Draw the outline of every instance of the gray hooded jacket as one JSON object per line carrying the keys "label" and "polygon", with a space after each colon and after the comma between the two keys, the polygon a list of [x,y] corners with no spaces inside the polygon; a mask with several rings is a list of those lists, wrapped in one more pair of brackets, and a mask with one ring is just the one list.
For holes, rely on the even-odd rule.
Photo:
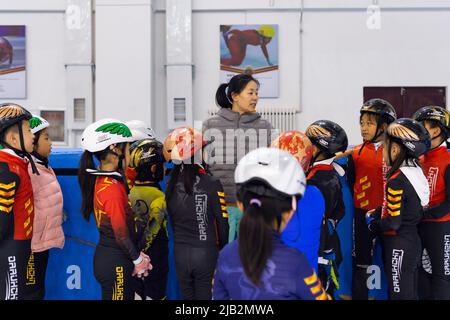
{"label": "gray hooded jacket", "polygon": [[229,109],[221,107],[217,114],[204,122],[202,131],[206,140],[214,140],[211,144],[206,147],[207,155],[206,163],[208,163],[211,171],[214,176],[219,178],[224,188],[226,203],[236,203],[236,189],[234,179],[234,171],[239,160],[250,151],[260,147],[265,147],[269,146],[275,134],[273,127],[267,120],[262,119],[260,113],[248,113],[240,114]]}

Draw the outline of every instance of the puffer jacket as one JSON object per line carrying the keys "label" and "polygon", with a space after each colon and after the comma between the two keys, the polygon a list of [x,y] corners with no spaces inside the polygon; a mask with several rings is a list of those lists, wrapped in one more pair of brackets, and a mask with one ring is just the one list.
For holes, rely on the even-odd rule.
{"label": "puffer jacket", "polygon": [[260,147],[265,147],[269,146],[275,134],[273,127],[267,120],[262,119],[260,113],[248,113],[240,114],[229,109],[225,108],[220,108],[217,114],[204,122],[202,130],[206,140],[215,140],[207,148],[208,158],[205,160],[210,167],[210,170],[215,177],[219,178],[224,188],[225,194],[225,199],[227,204],[236,203],[236,189],[234,179],[234,171],[239,160],[246,154],[251,151]]}
{"label": "puffer jacket", "polygon": [[33,189],[35,210],[33,233],[31,247],[33,252],[40,252],[52,248],[62,248],[64,245],[64,235],[62,227],[63,209],[63,197],[61,189],[53,169],[44,165],[34,157],[34,160],[39,171],[40,175],[36,175],[32,173],[31,165],[29,168],[29,172]]}

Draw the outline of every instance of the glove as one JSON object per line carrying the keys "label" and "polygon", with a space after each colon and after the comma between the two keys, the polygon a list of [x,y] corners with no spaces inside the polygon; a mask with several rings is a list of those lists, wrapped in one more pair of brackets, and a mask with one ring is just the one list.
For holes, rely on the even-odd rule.
{"label": "glove", "polygon": [[370,210],[367,214],[366,212],[366,223],[370,231],[371,227],[372,222],[376,219],[370,214]]}
{"label": "glove", "polygon": [[140,256],[137,260],[142,260],[136,264],[133,260],[133,263],[135,263],[135,267],[133,271],[132,276],[138,275],[136,276],[140,278],[148,276],[149,271],[153,268],[151,264],[150,265],[150,260],[149,256],[142,252],[141,251]]}
{"label": "glove", "polygon": [[368,227],[368,229],[372,232],[374,232],[373,227],[374,222],[380,218],[380,212],[381,210],[376,209],[372,209],[366,213],[366,223]]}

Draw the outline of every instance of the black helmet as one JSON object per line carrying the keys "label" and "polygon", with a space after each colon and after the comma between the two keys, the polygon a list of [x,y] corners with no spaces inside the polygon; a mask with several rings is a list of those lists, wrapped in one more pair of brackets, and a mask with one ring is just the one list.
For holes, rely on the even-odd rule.
{"label": "black helmet", "polygon": [[369,100],[364,103],[360,110],[361,115],[364,112],[375,114],[379,115],[381,119],[382,117],[389,124],[396,120],[397,116],[394,107],[387,101],[379,98],[375,98]]}
{"label": "black helmet", "polygon": [[148,138],[150,139],[145,139],[134,142],[130,147],[130,162],[129,166],[138,170],[138,176],[140,167],[146,171],[150,172],[149,167],[156,163],[157,169],[152,178],[157,181],[163,180],[163,165],[165,161],[163,154],[163,144],[157,140],[153,138]]}
{"label": "black helmet", "polygon": [[0,132],[4,132],[8,128],[14,125],[19,123],[24,120],[29,120],[32,118],[32,114],[27,110],[21,106],[17,104],[11,103],[5,103],[0,105]]}
{"label": "black helmet", "polygon": [[430,148],[431,144],[430,137],[427,130],[418,122],[414,120],[407,118],[400,118],[389,125],[387,129],[387,133],[388,137],[401,144],[405,147],[408,154],[413,157],[417,158],[426,152]]}
{"label": "black helmet", "polygon": [[450,115],[449,111],[442,107],[438,106],[425,106],[416,111],[413,116],[413,119],[417,121],[422,122],[426,120],[433,121],[437,122],[441,128],[444,134],[448,137],[450,136]]}
{"label": "black helmet", "polygon": [[32,173],[39,175],[39,173],[31,156],[25,149],[24,144],[24,140],[21,122],[23,120],[27,121],[32,118],[32,114],[27,110],[21,106],[17,104],[13,103],[5,103],[0,105],[0,139],[4,140],[5,137],[3,135],[6,129],[12,126],[17,124],[19,128],[21,150],[14,148],[8,144],[4,141],[0,141],[3,147],[7,147],[15,151],[19,155],[23,157],[27,157],[30,162],[32,169]]}
{"label": "black helmet", "polygon": [[331,121],[327,120],[318,120],[311,124],[306,130],[306,134],[313,144],[320,148],[323,151],[328,154],[333,155],[338,152],[343,152],[347,149],[348,143],[346,132],[337,124]]}

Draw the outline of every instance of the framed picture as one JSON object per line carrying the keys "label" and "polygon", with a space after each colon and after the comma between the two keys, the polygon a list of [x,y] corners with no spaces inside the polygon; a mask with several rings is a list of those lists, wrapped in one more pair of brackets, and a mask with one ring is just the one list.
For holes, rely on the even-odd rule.
{"label": "framed picture", "polygon": [[260,24],[262,25],[220,25],[220,64],[221,82],[228,82],[230,78],[239,73],[249,73],[260,82],[259,97],[265,97],[276,98],[279,94],[279,87],[278,83],[279,73],[278,50],[278,25]]}
{"label": "framed picture", "polygon": [[26,49],[25,26],[0,26],[0,99],[19,99],[26,98]]}

